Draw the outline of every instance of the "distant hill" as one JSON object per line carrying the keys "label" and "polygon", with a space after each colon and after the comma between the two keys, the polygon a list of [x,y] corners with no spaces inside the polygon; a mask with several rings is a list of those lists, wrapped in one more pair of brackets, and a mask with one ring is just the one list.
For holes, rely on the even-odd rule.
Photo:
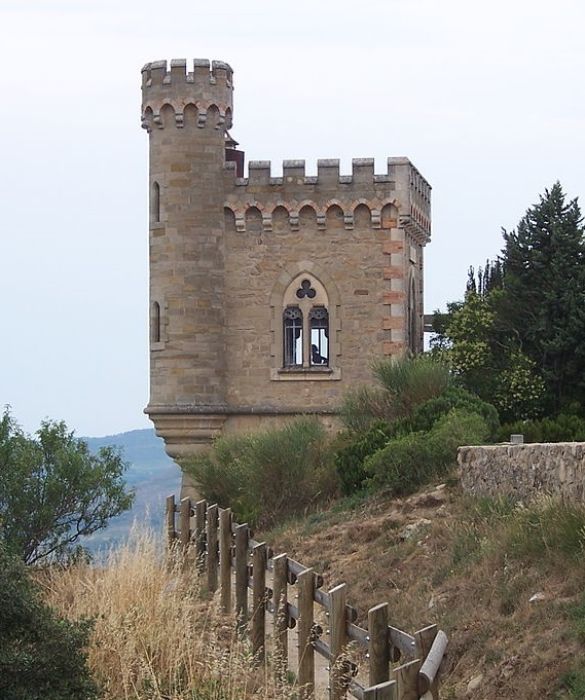
{"label": "distant hill", "polygon": [[130,464],[124,475],[128,486],[135,491],[135,501],[132,509],[111,520],[107,528],[87,539],[83,544],[93,551],[105,547],[114,546],[126,538],[134,520],[146,523],[158,533],[162,532],[164,519],[164,503],[166,496],[173,493],[179,495],[181,483],[181,473],[179,468],[168,456],[164,450],[164,441],[156,436],[153,429],[143,429],[102,437],[82,437],[91,451],[95,453],[102,447],[115,446],[121,449],[125,461]]}

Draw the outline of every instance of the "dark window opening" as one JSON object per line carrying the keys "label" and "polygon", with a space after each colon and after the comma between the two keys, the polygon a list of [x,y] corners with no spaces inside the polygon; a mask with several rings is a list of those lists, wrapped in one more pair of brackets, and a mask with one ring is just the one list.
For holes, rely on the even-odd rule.
{"label": "dark window opening", "polygon": [[160,222],[160,188],[159,184],[155,181],[152,186],[151,197],[151,217],[152,221],[156,223]]}
{"label": "dark window opening", "polygon": [[301,310],[297,307],[291,306],[285,309],[283,314],[284,332],[284,367],[291,367],[302,366],[303,362],[303,354],[302,350],[303,346],[303,319]]}
{"label": "dark window opening", "polygon": [[161,325],[160,306],[158,302],[154,302],[153,305],[152,331],[152,340],[156,343],[160,342],[161,338]]}
{"label": "dark window opening", "polygon": [[315,365],[327,366],[329,363],[329,321],[328,312],[325,307],[313,307],[309,314],[309,322],[311,347],[310,364]]}

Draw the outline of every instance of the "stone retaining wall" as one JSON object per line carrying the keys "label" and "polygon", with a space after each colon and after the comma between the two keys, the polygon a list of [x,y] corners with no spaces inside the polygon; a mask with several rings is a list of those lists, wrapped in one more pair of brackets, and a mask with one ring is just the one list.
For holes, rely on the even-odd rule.
{"label": "stone retaining wall", "polygon": [[503,495],[525,500],[541,493],[555,494],[571,500],[584,501],[585,467],[585,443],[557,443],[507,444],[483,446],[467,446],[459,448],[457,458],[462,487],[465,492],[480,496],[492,496]]}

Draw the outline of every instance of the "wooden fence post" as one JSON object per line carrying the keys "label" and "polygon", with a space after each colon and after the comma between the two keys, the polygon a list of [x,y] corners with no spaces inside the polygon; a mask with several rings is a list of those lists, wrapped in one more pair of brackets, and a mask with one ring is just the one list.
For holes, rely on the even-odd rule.
{"label": "wooden fence post", "polygon": [[174,545],[176,536],[175,527],[175,495],[169,495],[166,499],[166,512],[167,534],[167,546],[170,551]]}
{"label": "wooden fence post", "polygon": [[267,553],[265,543],[260,543],[253,548],[252,553],[253,581],[253,591],[252,636],[252,653],[259,661],[263,661],[265,656],[265,620],[266,598],[266,573]]}
{"label": "wooden fence post", "polygon": [[311,642],[314,613],[313,604],[315,585],[314,569],[310,568],[301,572],[297,577],[299,618],[298,623],[298,683],[300,696],[303,700],[314,697],[315,672],[314,659],[314,652]]}
{"label": "wooden fence post", "polygon": [[205,559],[206,539],[205,524],[207,504],[205,500],[199,500],[195,506],[195,545],[196,567],[199,573],[203,574],[205,567]]}
{"label": "wooden fence post", "polygon": [[183,571],[185,571],[187,567],[190,538],[190,533],[191,503],[189,498],[183,498],[180,503],[179,526],[179,534],[181,549],[181,562]]}
{"label": "wooden fence post", "polygon": [[389,663],[390,659],[389,648],[388,621],[388,604],[384,603],[371,608],[368,612],[368,629],[369,677],[369,682],[370,686],[375,686],[389,681]]}
{"label": "wooden fence post", "polygon": [[346,689],[348,680],[346,676],[347,672],[340,657],[343,649],[347,642],[346,637],[346,584],[341,584],[329,591],[330,607],[330,646],[331,656],[329,669],[329,696],[331,700],[340,700],[346,697]]}
{"label": "wooden fence post", "polygon": [[218,533],[217,529],[218,519],[218,506],[215,504],[207,508],[207,584],[209,593],[213,594],[217,590],[218,568],[218,558],[217,554],[218,542]]}
{"label": "wooden fence post", "polygon": [[229,614],[231,611],[231,580],[232,560],[231,553],[232,534],[231,530],[232,520],[232,514],[230,509],[222,509],[219,515],[220,541],[220,581],[221,587],[220,591],[221,601],[221,607],[224,613]]}
{"label": "wooden fence post", "polygon": [[247,524],[241,524],[236,527],[235,532],[235,587],[236,613],[238,622],[238,626],[241,632],[245,628],[248,618],[248,551],[249,529]]}
{"label": "wooden fence post", "polygon": [[394,669],[394,674],[398,685],[397,700],[418,700],[419,696],[418,691],[418,673],[421,666],[421,659],[415,659]]}
{"label": "wooden fence post", "polygon": [[288,592],[287,588],[288,576],[288,554],[281,554],[273,558],[273,593],[274,615],[273,621],[274,625],[275,661],[275,674],[277,681],[282,682],[286,679],[286,674],[288,667]]}

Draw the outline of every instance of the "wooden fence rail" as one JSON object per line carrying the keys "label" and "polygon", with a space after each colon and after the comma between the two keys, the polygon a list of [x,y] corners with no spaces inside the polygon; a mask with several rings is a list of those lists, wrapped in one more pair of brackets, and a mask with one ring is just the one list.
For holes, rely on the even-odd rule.
{"label": "wooden fence rail", "polygon": [[[274,673],[283,680],[289,667],[289,630],[297,627],[298,661],[295,671],[301,699],[306,700],[315,696],[315,653],[328,660],[330,700],[341,700],[349,695],[360,700],[439,700],[439,670],[447,645],[447,636],[434,624],[411,635],[389,624],[388,603],[377,605],[368,611],[368,630],[356,625],[357,612],[346,600],[346,584],[340,584],[328,592],[322,591],[323,577],[285,554],[275,555],[266,544],[252,539],[248,525],[234,523],[231,511],[199,500],[195,505],[186,497],[178,506],[173,495],[166,500],[167,535],[169,548],[182,552],[184,570],[194,563],[211,594],[219,589],[221,609],[230,614],[234,605],[240,631],[248,630],[254,655],[264,660],[267,645],[266,612],[273,616],[272,649]],[[367,669],[362,669],[362,676],[367,678],[366,686],[357,680],[358,668],[352,657],[364,656]],[[315,618],[315,604],[321,608],[329,628],[325,631]],[[289,588],[297,589],[296,604],[289,600]],[[251,612],[248,603],[249,589],[252,602]],[[267,571],[272,585],[267,585]],[[176,529],[176,513],[180,524]]]}

